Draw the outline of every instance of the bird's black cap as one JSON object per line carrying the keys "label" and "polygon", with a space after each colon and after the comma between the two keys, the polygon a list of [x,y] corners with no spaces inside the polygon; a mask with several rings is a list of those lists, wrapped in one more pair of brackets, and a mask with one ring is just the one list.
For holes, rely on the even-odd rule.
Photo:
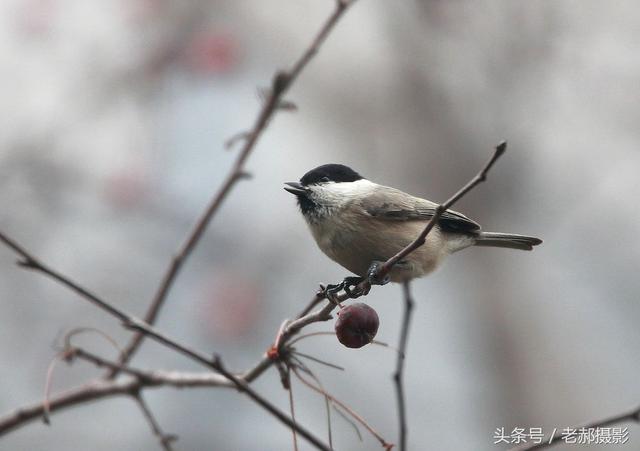
{"label": "bird's black cap", "polygon": [[307,172],[300,180],[301,184],[304,186],[328,182],[352,182],[363,179],[362,176],[349,167],[341,164],[326,164],[317,167]]}

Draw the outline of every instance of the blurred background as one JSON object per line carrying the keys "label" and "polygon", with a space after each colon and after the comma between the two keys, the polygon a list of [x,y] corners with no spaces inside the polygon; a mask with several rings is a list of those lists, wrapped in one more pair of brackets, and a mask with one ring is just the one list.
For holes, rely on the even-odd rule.
{"label": "blurred background", "polygon": [[[464,450],[506,449],[493,443],[495,428],[562,428],[622,411],[640,403],[639,279],[636,273],[640,258],[639,143],[640,5],[634,1],[409,1],[360,0],[354,5],[288,95],[300,111],[278,114],[246,164],[254,178],[236,185],[171,292],[158,324],[162,330],[202,351],[222,353],[228,367],[241,372],[257,361],[271,342],[282,320],[299,312],[322,282],[336,282],[349,274],[318,251],[291,196],[281,186],[319,164],[337,162],[350,165],[366,177],[441,202],[477,172],[499,140],[508,139],[510,148],[488,179],[456,206],[489,230],[539,235],[545,242],[532,253],[486,248],[471,249],[452,256],[439,271],[412,285],[417,304],[410,337],[406,374],[411,449]],[[0,5],[0,211],[0,228],[53,266],[124,309],[142,316],[170,259],[231,166],[237,153],[223,150],[225,140],[252,125],[260,104],[259,89],[268,85],[273,73],[298,57],[334,6],[332,0],[191,0],[1,0]],[[13,253],[0,247],[0,415],[42,399],[46,369],[66,331],[78,326],[97,327],[124,345],[129,335],[115,320],[44,277],[17,268]],[[145,392],[165,431],[179,435],[179,450],[292,450],[290,431],[242,395],[223,389],[161,390]],[[51,428],[36,421],[0,439],[0,450],[155,450],[159,446],[132,400],[115,398],[54,414]],[[346,367],[345,373],[312,364],[326,388],[365,417],[388,441],[397,442],[395,398],[391,379],[396,357],[392,350],[370,346],[357,351],[344,348],[332,337],[315,337],[300,343],[301,351]],[[366,300],[382,317],[378,339],[396,345],[402,307],[400,286],[376,288]],[[324,401],[298,383],[294,387],[298,421],[326,437]],[[133,362],[137,367],[200,370],[195,364],[148,341]],[[336,450],[379,450],[379,444],[365,433],[361,444],[350,425],[334,414],[333,427]],[[54,391],[70,388],[100,374],[94,367],[60,365],[52,378]],[[288,397],[273,369],[255,382],[255,388],[285,410]],[[99,337],[82,336],[76,342],[113,358],[116,352]],[[640,428],[629,425],[630,443],[615,449],[639,449]],[[332,322],[308,330],[333,330]]]}

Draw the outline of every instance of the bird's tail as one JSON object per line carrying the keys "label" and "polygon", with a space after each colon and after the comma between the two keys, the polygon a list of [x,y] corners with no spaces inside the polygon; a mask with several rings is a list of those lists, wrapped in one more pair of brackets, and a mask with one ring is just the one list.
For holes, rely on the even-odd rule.
{"label": "bird's tail", "polygon": [[485,232],[481,232],[476,238],[475,245],[479,246],[498,247],[526,250],[532,250],[533,247],[542,243],[541,239],[529,236],[514,234]]}

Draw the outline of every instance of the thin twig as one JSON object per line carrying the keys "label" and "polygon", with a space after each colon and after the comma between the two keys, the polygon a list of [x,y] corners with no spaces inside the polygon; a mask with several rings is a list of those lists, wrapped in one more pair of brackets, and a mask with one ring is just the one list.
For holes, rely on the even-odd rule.
{"label": "thin twig", "polygon": [[[280,71],[276,73],[272,81],[272,85],[250,132],[244,132],[244,144],[230,172],[221,187],[203,213],[172,260],[144,317],[146,323],[153,325],[172,285],[186,260],[200,239],[214,215],[218,210],[220,206],[236,183],[247,175],[244,169],[245,163],[268,124],[274,114],[278,111],[284,96],[310,61],[318,52],[322,44],[353,1],[338,0],[335,9],[323,24],[321,28],[310,44],[294,64],[289,71]],[[127,363],[139,347],[145,335],[137,332],[126,347],[121,359],[121,363]],[[116,373],[111,373],[109,377],[114,377]]]}
{"label": "thin twig", "polygon": [[[33,269],[37,269],[81,295],[134,328],[156,332],[141,320],[135,319],[108,304],[64,276],[51,270],[39,262],[18,244],[0,232],[0,240],[17,253],[23,258],[22,265]],[[51,398],[51,412],[60,408],[82,403],[103,397],[121,394],[124,389],[121,384],[112,384],[100,385],[98,381],[89,386],[80,386]],[[328,302],[318,310],[308,313],[311,308],[319,303],[323,298],[323,294],[316,294],[305,314],[300,316],[294,321],[288,323],[282,334],[281,345],[285,346],[292,337],[305,327],[316,322],[331,320],[331,312],[336,308],[335,304]],[[43,407],[41,403],[35,405],[27,406],[0,418],[0,435],[42,415]],[[191,378],[165,381],[168,385],[179,386],[231,386],[231,382],[216,374],[207,374],[192,380]],[[261,375],[275,362],[265,354],[253,367],[237,377],[249,384]],[[178,351],[210,367],[212,362],[204,355],[179,345]],[[504,150],[504,143],[499,145],[493,158],[482,173],[486,176],[488,169]],[[151,335],[159,342],[168,345],[166,337]],[[345,292],[337,296],[337,300],[341,302],[349,298]],[[467,187],[460,190],[465,192],[472,188]]]}
{"label": "thin twig", "polygon": [[[591,422],[570,428],[573,430],[602,428],[603,427],[630,422],[640,422],[640,407],[639,407],[627,412]],[[511,451],[526,451],[547,448],[563,443],[562,434],[554,434],[553,436],[547,437],[539,444],[529,444],[512,448]]]}
{"label": "thin twig", "polygon": [[142,320],[130,314],[97,296],[70,278],[56,271],[42,263],[23,247],[0,231],[0,240],[22,257],[18,264],[23,267],[39,272],[51,278],[75,292],[88,301],[122,322],[124,326],[138,331],[151,337],[158,342],[167,346],[210,368],[216,369],[209,356],[201,353],[175,340],[160,332]]}
{"label": "thin twig", "polygon": [[150,426],[153,433],[158,440],[161,446],[164,451],[172,451],[173,449],[171,443],[177,440],[177,436],[173,434],[165,434],[162,430],[157,420],[144,399],[140,393],[139,393],[134,396],[134,398],[141,409],[145,418]]}
{"label": "thin twig", "polygon": [[[320,331],[316,332],[313,332],[297,336],[295,339],[288,341],[288,346],[290,347],[296,343],[302,340],[315,336],[331,336],[335,337],[337,333],[328,331]],[[388,348],[394,351],[398,352],[397,348],[391,346],[387,343],[380,341],[376,340],[372,340],[371,344],[380,346]]]}
{"label": "thin twig", "polygon": [[122,365],[118,362],[114,362],[104,358],[78,347],[71,347],[64,350],[66,360],[70,362],[76,358],[89,362],[100,368],[116,369],[121,372],[128,374],[137,378],[144,384],[150,384],[154,379],[152,373]]}
{"label": "thin twig", "polygon": [[[376,278],[382,280],[388,275],[396,264],[425,243],[428,235],[438,222],[442,214],[476,186],[480,183],[485,181],[487,176],[488,172],[497,160],[506,150],[507,145],[506,141],[502,141],[496,146],[492,156],[480,172],[463,187],[445,202],[437,206],[433,215],[422,231],[413,242],[409,244],[395,255],[389,258],[377,271]],[[354,291],[363,295],[368,294],[371,287],[370,281],[366,279],[359,283]],[[346,299],[350,297],[342,295],[340,299]]]}
{"label": "thin twig", "polygon": [[335,369],[343,371],[345,370],[345,368],[335,364],[328,362],[307,354],[302,353],[298,351],[292,351],[292,353],[296,356],[302,357],[311,360],[315,362],[329,367]]}
{"label": "thin twig", "polygon": [[476,186],[480,183],[485,181],[488,172],[497,160],[506,150],[507,145],[506,141],[501,141],[496,147],[492,156],[481,171],[462,188],[451,197],[444,203],[437,206],[433,216],[417,238],[403,249],[384,263],[378,272],[377,277],[383,279],[392,269],[394,265],[415,250],[424,244],[429,233],[439,220],[442,214]]}
{"label": "thin twig", "polygon": [[64,348],[67,349],[72,348],[71,340],[74,336],[89,333],[94,333],[102,337],[109,343],[110,343],[119,354],[122,353],[122,350],[114,338],[99,329],[91,327],[78,327],[71,330],[65,334],[64,339]]}
{"label": "thin twig", "polygon": [[377,431],[366,422],[363,417],[356,413],[356,412],[321,388],[316,386],[306,379],[299,373],[295,365],[292,369],[294,373],[303,384],[315,391],[321,394],[347,412],[376,438],[386,450],[392,450],[393,444],[388,443]]}
{"label": "thin twig", "polygon": [[314,308],[321,302],[326,298],[324,291],[325,290],[321,288],[316,294],[305,308],[298,314],[297,319],[301,318],[305,316]]}
{"label": "thin twig", "polygon": [[[290,410],[291,417],[293,422],[296,422],[294,405],[293,388],[290,379],[290,370],[288,367],[287,372],[288,384],[288,394]],[[298,444],[296,430],[292,428],[293,444],[294,451],[298,451]]]}
{"label": "thin twig", "polygon": [[291,419],[276,406],[254,390],[248,385],[247,381],[229,372],[221,366],[220,358],[211,359],[206,355],[192,349],[163,334],[145,322],[119,309],[94,295],[67,277],[52,270],[38,261],[23,248],[0,232],[0,239],[25,259],[20,263],[45,274],[74,290],[88,300],[122,321],[125,326],[139,331],[160,343],[189,357],[193,360],[221,373],[225,377],[231,381],[238,390],[246,394],[258,404],[269,412],[282,422],[292,428],[296,428],[301,435],[319,449],[330,449],[305,429],[293,423]]}
{"label": "thin twig", "polygon": [[[110,361],[80,348],[73,348],[70,352],[73,358],[81,359],[92,363],[101,368],[107,368],[118,367],[121,372],[133,376],[122,380],[107,380],[100,378],[89,382],[78,387],[55,394],[49,397],[50,412],[54,413],[64,408],[79,405],[111,396],[128,395],[139,392],[144,389],[161,388],[210,388],[214,387],[227,388],[237,388],[237,386],[224,376],[213,372],[187,372],[158,370],[148,371],[121,365],[115,361]],[[19,408],[4,416],[0,417],[0,436],[41,417],[44,411],[43,401]]]}
{"label": "thin twig", "polygon": [[[311,377],[314,378],[313,379],[323,391],[326,391],[323,386],[319,378],[310,370],[306,364],[294,355],[290,360],[290,364],[295,365]],[[328,439],[330,448],[333,450],[333,438],[331,420],[331,406],[333,405],[328,397],[325,394],[324,398],[325,402],[325,408],[327,416]],[[288,365],[289,370],[291,369],[291,365]]]}
{"label": "thin twig", "polygon": [[410,282],[403,283],[404,304],[404,308],[401,329],[401,333],[399,341],[395,372],[393,377],[396,390],[397,403],[398,409],[399,433],[399,451],[405,451],[407,448],[407,423],[405,397],[403,375],[410,324],[414,303],[410,291]]}
{"label": "thin twig", "polygon": [[236,376],[226,370],[219,356],[216,356],[214,359],[218,367],[218,371],[233,382],[239,390],[243,392],[259,405],[272,414],[276,418],[293,429],[317,448],[326,451],[330,451],[330,448],[317,438],[305,428],[295,422],[274,405],[261,396],[256,393],[243,379]]}
{"label": "thin twig", "polygon": [[0,240],[16,253],[23,258],[16,263],[21,267],[40,272],[55,280],[86,299],[97,307],[126,323],[130,319],[129,315],[108,303],[81,286],[72,281],[68,278],[43,264],[28,252],[23,247],[0,231]]}
{"label": "thin twig", "polygon": [[333,409],[335,409],[338,414],[349,424],[352,426],[360,442],[362,442],[363,438],[357,424],[350,418],[349,417],[347,413],[342,411],[337,405],[332,405]]}
{"label": "thin twig", "polygon": [[65,360],[69,363],[75,357],[76,351],[71,344],[71,340],[74,336],[87,333],[94,333],[102,337],[114,347],[118,353],[122,352],[115,339],[99,329],[90,327],[79,327],[73,329],[66,333],[63,339],[64,345],[64,349],[55,355],[48,367],[46,374],[46,378],[44,391],[43,410],[42,420],[45,424],[50,425],[50,405],[49,400],[54,370],[57,364],[61,360]]}
{"label": "thin twig", "polygon": [[65,352],[59,352],[53,358],[48,366],[46,373],[43,404],[42,421],[47,425],[51,425],[50,416],[50,404],[49,400],[53,378],[53,374],[58,362],[65,358]]}
{"label": "thin twig", "polygon": [[[130,395],[131,391],[139,386],[139,381],[132,379],[113,381],[107,381],[101,380],[95,380],[83,385],[58,394],[49,398],[49,411],[52,412],[60,410],[64,408],[108,397],[123,395]],[[4,416],[0,417],[0,436],[1,436],[34,420],[41,417],[44,411],[43,402],[33,404],[19,408]]]}
{"label": "thin twig", "polygon": [[[132,316],[103,301],[93,294],[37,261],[6,236],[0,233],[0,240],[25,258],[20,265],[40,271],[77,292],[97,306],[119,319],[126,325],[138,331],[120,356],[120,366],[114,366],[108,376],[112,378],[116,376],[131,358],[147,335],[203,364],[220,371],[235,384],[238,389],[246,393],[259,404],[285,423],[291,423],[290,419],[281,413],[278,409],[248,387],[247,381],[256,377],[269,366],[263,359],[245,379],[241,379],[221,368],[205,356],[182,345],[161,334],[150,326],[154,323],[168,293],[184,262],[200,239],[207,227],[211,219],[235,184],[247,175],[244,169],[245,162],[274,113],[278,110],[284,95],[319,49],[332,29],[353,1],[338,0],[334,11],[325,22],[311,44],[295,63],[289,72],[279,71],[273,79],[272,88],[256,120],[254,127],[248,135],[231,172],[200,218],[172,261],[163,278],[143,321]],[[329,449],[308,432],[294,424],[289,424],[319,449]],[[7,427],[15,427],[25,415],[18,411],[18,416],[14,416],[5,423]],[[74,397],[61,400],[57,405],[70,404],[72,399],[87,399],[91,394],[82,393]]]}

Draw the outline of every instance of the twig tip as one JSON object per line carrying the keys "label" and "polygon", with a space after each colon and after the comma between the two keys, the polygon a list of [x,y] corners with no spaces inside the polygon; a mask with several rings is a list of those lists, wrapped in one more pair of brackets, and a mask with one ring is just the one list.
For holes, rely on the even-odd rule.
{"label": "twig tip", "polygon": [[507,142],[506,140],[502,140],[496,147],[496,152],[499,157],[501,155],[506,151],[507,147]]}

